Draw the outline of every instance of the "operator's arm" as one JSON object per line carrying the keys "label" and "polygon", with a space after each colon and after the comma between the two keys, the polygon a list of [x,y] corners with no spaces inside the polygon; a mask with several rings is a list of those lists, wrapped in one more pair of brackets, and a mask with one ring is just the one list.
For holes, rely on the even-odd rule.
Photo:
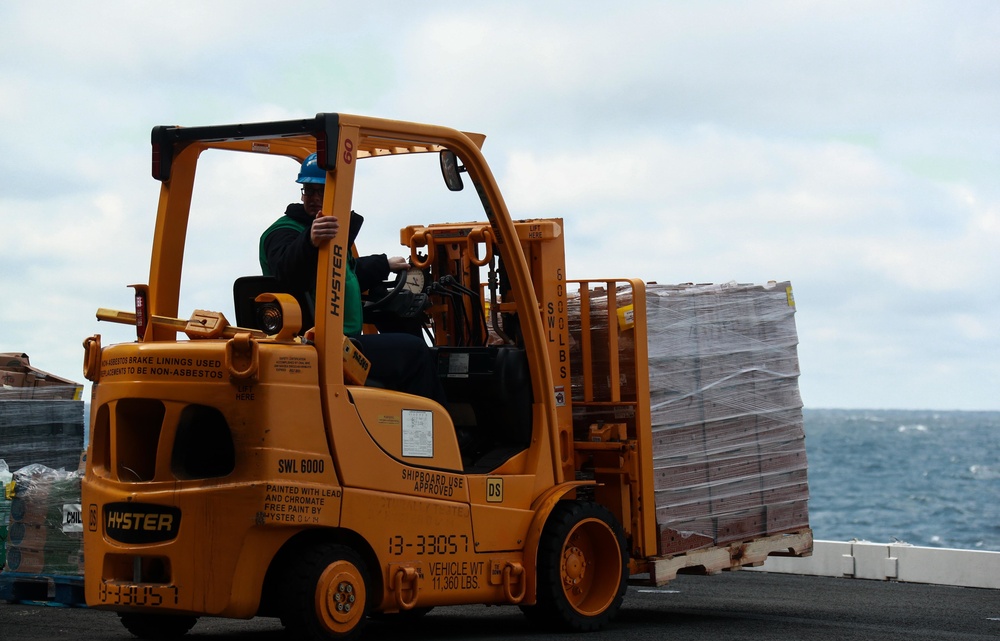
{"label": "operator's arm", "polygon": [[379,284],[387,278],[390,271],[388,257],[384,254],[373,255],[358,257],[355,266],[355,272],[362,292],[363,292]]}
{"label": "operator's arm", "polygon": [[269,234],[264,243],[268,264],[273,275],[283,282],[299,286],[304,290],[311,290],[315,279],[318,254],[318,248],[313,245],[310,239],[310,232],[308,228],[300,232],[290,229],[276,229]]}

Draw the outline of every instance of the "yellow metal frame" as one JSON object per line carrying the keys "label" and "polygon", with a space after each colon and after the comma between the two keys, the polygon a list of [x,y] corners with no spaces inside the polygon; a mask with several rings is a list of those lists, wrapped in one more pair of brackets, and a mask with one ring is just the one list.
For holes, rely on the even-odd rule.
{"label": "yellow metal frame", "polygon": [[[606,496],[603,502],[619,505],[625,527],[632,540],[633,573],[641,571],[637,563],[658,553],[657,541],[652,453],[652,433],[649,401],[648,354],[645,285],[641,279],[573,279],[570,284],[576,286],[580,312],[580,346],[582,369],[582,398],[574,401],[576,407],[607,409],[625,408],[634,418],[634,425],[620,438],[610,441],[576,442],[577,453],[595,456],[600,462],[603,452],[612,455],[612,460],[622,462],[599,468],[616,479],[607,485],[609,492],[619,496]],[[610,393],[610,400],[595,400],[596,379],[593,369],[597,351],[606,356],[608,368],[607,383]],[[592,328],[599,319],[607,329],[605,344],[598,346]],[[619,337],[626,332],[633,333],[631,347],[625,359]],[[597,290],[605,300],[605,310],[592,310],[591,299]],[[622,374],[636,386],[630,395],[623,392],[621,386]],[[622,311],[628,308],[633,319],[630,323],[622,319]],[[629,302],[619,305],[619,299]]]}

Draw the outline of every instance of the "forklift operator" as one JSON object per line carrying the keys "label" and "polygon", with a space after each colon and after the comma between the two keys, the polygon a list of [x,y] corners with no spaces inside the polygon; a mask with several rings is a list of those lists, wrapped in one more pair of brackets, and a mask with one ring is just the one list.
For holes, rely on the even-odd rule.
{"label": "forklift operator", "polygon": [[[345,307],[344,330],[346,335],[357,339],[371,364],[370,378],[379,381],[388,388],[429,398],[445,405],[445,398],[430,351],[420,336],[403,333],[362,334],[363,310],[361,292],[380,283],[392,272],[404,271],[409,265],[404,257],[387,258],[385,254],[349,258],[345,278]],[[289,203],[284,214],[260,235],[259,260],[264,275],[272,275],[294,290],[303,292],[311,300],[315,299],[317,266],[320,245],[336,236],[340,228],[337,217],[323,215],[321,211],[326,174],[319,166],[314,152],[303,162],[296,182],[301,184],[301,203]],[[352,246],[363,222],[362,216],[352,211],[349,231],[348,246]]]}

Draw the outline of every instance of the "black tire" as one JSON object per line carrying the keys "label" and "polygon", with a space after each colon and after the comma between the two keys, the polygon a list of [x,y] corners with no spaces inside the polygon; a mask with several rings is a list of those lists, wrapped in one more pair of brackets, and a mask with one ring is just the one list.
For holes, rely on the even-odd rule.
{"label": "black tire", "polygon": [[159,640],[177,639],[185,635],[197,622],[197,617],[186,615],[176,615],[141,613],[119,613],[120,619],[124,627],[132,634],[140,639]]}
{"label": "black tire", "polygon": [[342,545],[324,543],[309,546],[292,556],[283,572],[279,589],[281,593],[280,618],[286,629],[296,641],[322,641],[332,639],[352,639],[359,635],[367,619],[372,599],[371,583],[366,565],[362,559],[352,548]]}
{"label": "black tire", "polygon": [[608,624],[619,611],[627,588],[628,562],[623,528],[606,508],[596,503],[581,501],[566,501],[559,504],[551,513],[543,529],[539,545],[537,563],[537,603],[521,608],[532,622],[556,629],[581,632],[598,630]]}

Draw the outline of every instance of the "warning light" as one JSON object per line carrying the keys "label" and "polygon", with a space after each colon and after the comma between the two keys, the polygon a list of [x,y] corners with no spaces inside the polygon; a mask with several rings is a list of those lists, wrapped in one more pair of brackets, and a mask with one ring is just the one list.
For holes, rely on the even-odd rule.
{"label": "warning light", "polygon": [[129,285],[135,290],[135,322],[137,335],[137,339],[141,342],[144,338],[149,319],[148,302],[148,285],[142,284]]}

